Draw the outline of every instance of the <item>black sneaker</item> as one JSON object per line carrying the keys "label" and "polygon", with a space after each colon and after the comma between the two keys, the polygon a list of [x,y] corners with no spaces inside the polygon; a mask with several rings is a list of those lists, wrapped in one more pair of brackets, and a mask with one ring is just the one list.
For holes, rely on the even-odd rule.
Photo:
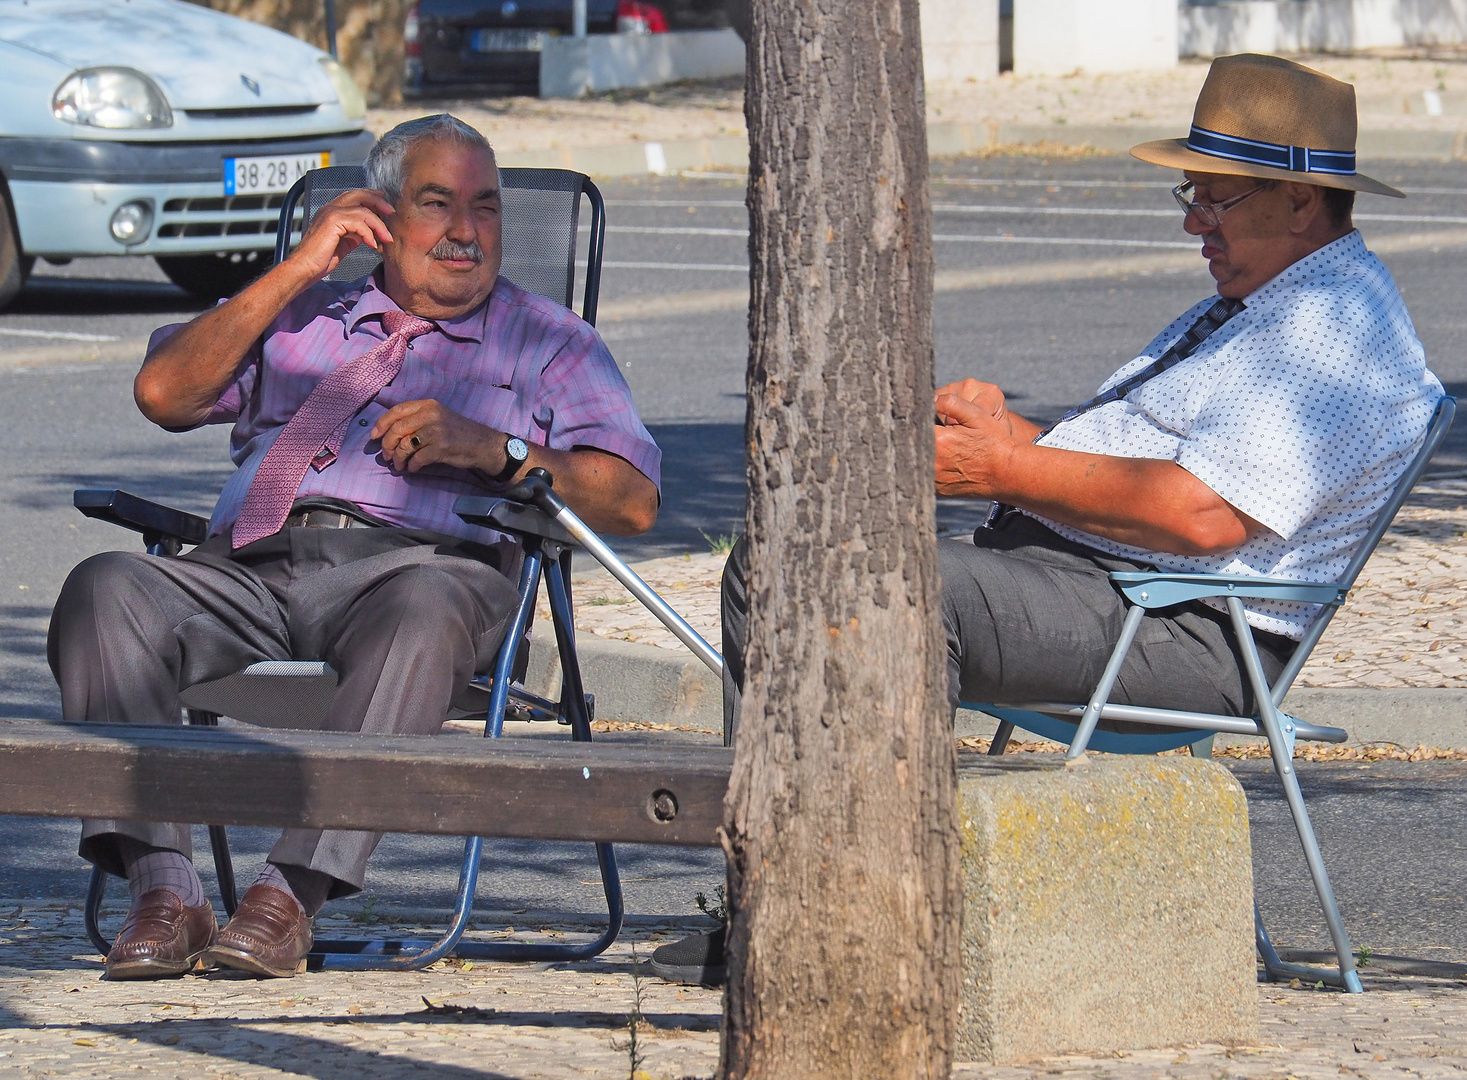
{"label": "black sneaker", "polygon": [[721,926],[714,931],[696,934],[662,946],[652,952],[649,964],[651,972],[667,982],[714,987],[724,986],[727,974],[725,950],[726,926]]}

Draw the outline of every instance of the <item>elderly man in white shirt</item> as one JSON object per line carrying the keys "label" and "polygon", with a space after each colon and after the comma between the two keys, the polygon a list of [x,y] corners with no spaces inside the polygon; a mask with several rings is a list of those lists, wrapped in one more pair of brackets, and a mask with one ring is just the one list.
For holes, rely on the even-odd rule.
{"label": "elderly man in white shirt", "polygon": [[[1181,315],[1085,402],[1045,429],[1008,410],[999,387],[972,379],[942,387],[936,393],[936,486],[940,495],[994,499],[994,510],[971,544],[939,541],[952,701],[1087,700],[1119,635],[1127,605],[1108,579],[1111,572],[1144,569],[1328,580],[1340,574],[1423,439],[1443,387],[1426,367],[1424,353],[1393,279],[1350,223],[1355,193],[1403,194],[1355,171],[1356,114],[1353,87],[1280,57],[1244,55],[1216,59],[1200,95],[1188,138],[1143,144],[1131,152],[1142,160],[1185,171],[1176,192],[1187,233],[1199,237],[1218,291]],[[1113,702],[1238,715],[1254,712],[1253,694],[1222,606],[1195,601],[1145,620],[1110,697]],[[726,731],[737,723],[746,619],[746,547],[740,542],[731,554],[723,588]],[[1249,602],[1246,613],[1269,681],[1281,672],[1317,609],[1290,603]],[[665,945],[652,953],[652,971],[671,980],[717,982],[723,977],[722,930]]]}
{"label": "elderly man in white shirt", "polygon": [[[998,387],[970,379],[937,392],[937,490],[943,495],[993,498],[1001,505],[973,545],[941,544],[953,700],[1083,700],[1094,687],[1119,631],[1125,605],[1108,580],[1110,570],[1143,568],[1329,581],[1342,571],[1423,438],[1443,387],[1425,366],[1424,353],[1393,279],[1350,223],[1355,191],[1402,194],[1354,171],[1354,88],[1284,59],[1244,55],[1217,59],[1201,92],[1189,138],[1142,144],[1131,152],[1141,160],[1184,169],[1185,182],[1176,189],[1186,231],[1200,238],[1218,293],[1189,309],[1101,387],[1100,394],[1045,430],[1009,411]],[[1145,622],[1112,701],[1247,715],[1255,705],[1221,606],[1198,602]],[[1247,616],[1270,680],[1280,672],[1317,609],[1290,603],[1249,602]]]}

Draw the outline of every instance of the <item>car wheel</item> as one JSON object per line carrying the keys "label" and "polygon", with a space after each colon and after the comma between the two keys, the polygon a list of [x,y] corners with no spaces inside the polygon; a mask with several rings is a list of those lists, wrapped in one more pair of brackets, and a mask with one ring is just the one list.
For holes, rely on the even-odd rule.
{"label": "car wheel", "polygon": [[4,309],[16,296],[24,285],[34,262],[33,258],[22,254],[18,236],[6,193],[0,185],[0,309]]}
{"label": "car wheel", "polygon": [[272,253],[267,251],[248,251],[179,256],[156,256],[155,260],[169,279],[196,298],[211,301],[232,296],[261,275],[271,266]]}

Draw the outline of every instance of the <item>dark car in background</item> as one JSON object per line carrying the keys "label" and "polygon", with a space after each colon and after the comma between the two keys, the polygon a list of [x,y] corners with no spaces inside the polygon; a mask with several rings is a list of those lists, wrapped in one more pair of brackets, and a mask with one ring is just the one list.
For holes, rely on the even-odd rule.
{"label": "dark car in background", "polygon": [[[572,34],[572,0],[416,0],[409,8],[405,26],[406,62],[404,92],[417,96],[441,96],[463,92],[538,93],[541,53],[549,36]],[[741,28],[740,13],[746,18],[746,0],[587,0],[587,34],[658,33],[670,30]]]}
{"label": "dark car in background", "polygon": [[[409,7],[405,34],[407,58],[404,89],[411,94],[428,95],[465,89],[481,89],[534,94],[538,91],[540,55],[547,36],[572,34],[572,0],[418,0]],[[611,34],[617,30],[618,0],[587,0],[587,33]]]}

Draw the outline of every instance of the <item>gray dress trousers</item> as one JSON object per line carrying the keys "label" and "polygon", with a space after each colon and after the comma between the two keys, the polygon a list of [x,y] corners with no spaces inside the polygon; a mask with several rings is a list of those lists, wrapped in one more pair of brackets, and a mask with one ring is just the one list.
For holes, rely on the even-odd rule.
{"label": "gray dress trousers", "polygon": [[[1151,566],[1072,543],[1028,516],[1009,513],[991,530],[977,530],[973,543],[938,540],[950,704],[955,711],[960,702],[1087,701],[1120,635],[1127,605],[1107,576],[1114,571],[1153,570]],[[1114,703],[1249,716],[1256,706],[1227,614],[1199,603],[1188,603],[1144,619],[1110,699]],[[747,621],[748,548],[742,537],[733,549],[724,572],[721,600],[724,657],[724,724],[726,745],[731,743],[738,722]],[[1264,672],[1270,683],[1284,670],[1295,643],[1276,635],[1254,631]],[[1125,732],[1159,730],[1145,725],[1106,721],[1104,728]]]}
{"label": "gray dress trousers", "polygon": [[[517,602],[518,548],[481,546],[432,532],[396,528],[336,529],[293,527],[232,552],[227,535],[212,538],[180,558],[163,558],[130,552],[109,552],[89,558],[73,570],[59,595],[48,634],[48,659],[61,691],[63,718],[68,722],[181,723],[180,690],[223,677],[261,660],[326,660],[339,674],[339,685],[321,729],[379,734],[435,734],[475,673],[490,667]],[[332,897],[358,892],[380,833],[286,829],[268,857],[272,863],[310,868],[336,879]],[[120,876],[117,834],[192,855],[188,824],[84,820],[80,855]]]}

